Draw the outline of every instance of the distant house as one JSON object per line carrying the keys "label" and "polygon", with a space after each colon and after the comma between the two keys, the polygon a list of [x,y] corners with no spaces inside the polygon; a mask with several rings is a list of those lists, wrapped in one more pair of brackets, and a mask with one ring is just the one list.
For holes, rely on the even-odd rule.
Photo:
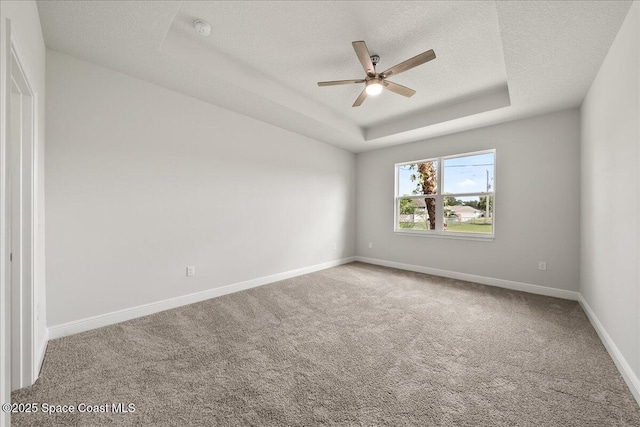
{"label": "distant house", "polygon": [[[460,222],[466,222],[476,218],[483,217],[484,211],[476,209],[470,206],[462,205],[456,205],[454,206],[449,206],[446,208],[453,212],[455,218],[449,217]],[[400,222],[412,222],[425,221],[427,213],[426,212],[426,205],[424,199],[420,198],[421,199],[413,199],[413,202],[416,208],[412,214],[402,215],[400,217]]]}
{"label": "distant house", "polygon": [[458,221],[465,222],[482,216],[483,211],[474,208],[470,206],[462,205],[457,205],[455,206],[448,206],[448,209],[452,211]]}

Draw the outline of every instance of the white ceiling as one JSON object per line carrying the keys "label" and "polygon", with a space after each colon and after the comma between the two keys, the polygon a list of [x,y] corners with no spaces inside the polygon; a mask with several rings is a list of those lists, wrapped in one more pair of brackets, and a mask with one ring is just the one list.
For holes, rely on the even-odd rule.
{"label": "white ceiling", "polygon": [[[281,127],[356,152],[397,144],[576,106],[581,103],[629,9],[631,1],[501,1],[395,2],[299,1],[162,2],[40,1],[38,7],[47,46]],[[390,79],[418,91],[411,99],[386,91],[377,98],[369,97],[360,108],[350,107],[362,88],[358,85],[318,88],[316,81],[361,78],[365,75],[350,44],[355,40],[365,40],[372,54],[381,55],[380,70],[433,48],[437,59]],[[192,25],[193,19],[204,19],[214,27],[208,39],[196,34]]]}

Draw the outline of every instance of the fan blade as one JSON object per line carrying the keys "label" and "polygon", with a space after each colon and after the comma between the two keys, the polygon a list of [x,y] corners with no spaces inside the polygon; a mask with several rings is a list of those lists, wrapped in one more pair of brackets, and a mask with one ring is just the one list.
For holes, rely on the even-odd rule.
{"label": "fan blade", "polygon": [[436,58],[436,56],[433,50],[429,50],[418,55],[394,66],[380,74],[385,78],[392,75],[396,75],[422,64],[423,64]]}
{"label": "fan blade", "polygon": [[337,85],[354,84],[363,83],[366,81],[363,79],[359,79],[357,80],[345,80],[333,81],[317,82],[318,86],[333,86]]}
{"label": "fan blade", "polygon": [[363,103],[367,96],[366,87],[360,94],[352,106],[353,107],[357,107],[361,105]]}
{"label": "fan blade", "polygon": [[367,75],[371,76],[375,76],[375,69],[370,57],[368,49],[364,41],[355,41],[351,43]]}
{"label": "fan blade", "polygon": [[383,83],[384,87],[393,92],[406,97],[410,97],[414,95],[416,91],[404,86],[389,81],[383,80]]}

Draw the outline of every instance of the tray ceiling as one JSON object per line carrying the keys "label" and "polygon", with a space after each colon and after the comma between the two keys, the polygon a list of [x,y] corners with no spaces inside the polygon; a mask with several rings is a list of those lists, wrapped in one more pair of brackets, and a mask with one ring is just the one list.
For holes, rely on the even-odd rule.
{"label": "tray ceiling", "polygon": [[[40,1],[38,7],[47,46],[255,118],[352,151],[358,152],[580,105],[629,8],[631,1],[519,2],[512,1],[440,2],[271,2],[267,1],[197,2],[99,2]],[[316,81],[362,78],[364,74],[351,45],[353,40],[365,40],[372,54],[380,54],[383,69],[431,48],[438,58],[389,80],[416,89],[417,93],[410,99],[386,91],[376,98],[369,97],[360,108],[350,107],[362,88],[358,85],[318,88]],[[212,24],[211,36],[204,38],[193,29],[193,19],[202,19]]]}

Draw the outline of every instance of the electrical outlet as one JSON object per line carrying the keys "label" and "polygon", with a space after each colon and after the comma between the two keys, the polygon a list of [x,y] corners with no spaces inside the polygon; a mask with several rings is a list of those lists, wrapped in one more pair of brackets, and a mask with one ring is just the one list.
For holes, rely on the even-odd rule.
{"label": "electrical outlet", "polygon": [[337,245],[335,242],[333,245],[333,250],[337,250]]}
{"label": "electrical outlet", "polygon": [[195,276],[195,266],[188,266],[186,270],[186,274],[188,278],[189,277]]}
{"label": "electrical outlet", "polygon": [[371,248],[369,249],[373,248],[373,246],[372,242],[369,242],[368,244],[368,248]]}
{"label": "electrical outlet", "polygon": [[543,261],[539,261],[538,265],[538,269],[544,271],[548,270],[547,269],[547,262]]}

